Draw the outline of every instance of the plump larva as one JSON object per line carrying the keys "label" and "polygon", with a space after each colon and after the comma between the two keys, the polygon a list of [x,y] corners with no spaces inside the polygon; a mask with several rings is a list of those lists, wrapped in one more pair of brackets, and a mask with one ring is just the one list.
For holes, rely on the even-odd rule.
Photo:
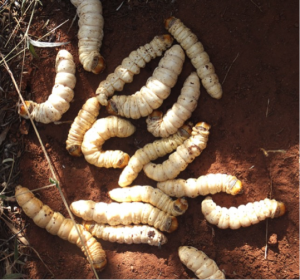
{"label": "plump larva", "polygon": [[122,168],[127,165],[129,159],[129,155],[121,151],[117,150],[113,151],[109,150],[105,151],[102,150],[102,146],[106,140],[112,137],[128,137],[135,132],[135,127],[128,121],[118,117],[114,116],[109,116],[109,117],[98,119],[89,130],[85,133],[81,148],[86,161],[98,167],[113,168]]}
{"label": "plump larva", "polygon": [[144,165],[158,158],[158,157],[162,157],[173,151],[187,139],[188,139],[191,133],[192,129],[189,124],[184,124],[178,131],[178,132],[169,137],[160,139],[146,145],[142,148],[137,150],[133,156],[130,159],[127,166],[123,170],[119,178],[118,184],[122,187],[125,187],[131,184],[138,175],[141,170],[142,170]]}
{"label": "plump larva", "polygon": [[178,250],[178,254],[181,261],[188,268],[194,272],[196,276],[200,279],[225,279],[225,277],[224,273],[220,270],[215,262],[211,259],[202,251],[190,246],[180,246]]}
{"label": "plump larva", "polygon": [[196,109],[198,100],[200,95],[200,82],[197,75],[194,71],[188,77],[184,83],[183,87],[177,101],[167,112],[163,117],[163,113],[159,111],[155,111],[146,119],[147,125],[147,130],[151,133],[156,137],[167,137],[175,133],[191,116],[193,111]]}
{"label": "plump larva", "polygon": [[[58,121],[62,116],[70,107],[70,102],[74,96],[74,89],[76,82],[75,72],[76,68],[73,60],[73,56],[66,50],[60,50],[56,57],[56,62],[55,66],[56,72],[55,84],[53,88],[52,87],[52,92],[47,101],[40,104],[36,103],[32,101],[25,101],[26,105],[31,116],[35,121],[47,124],[51,122]],[[23,117],[27,119],[29,118],[24,105],[20,105],[19,110],[19,114]]]}
{"label": "plump larva", "polygon": [[269,199],[267,198],[263,200],[254,202],[252,203],[250,202],[245,205],[240,205],[238,208],[234,207],[227,208],[218,206],[212,199],[212,197],[208,196],[203,200],[201,208],[202,208],[202,212],[205,218],[209,223],[213,224],[222,229],[226,229],[229,228],[233,229],[237,229],[241,227],[246,227],[257,223],[268,218],[273,218],[281,216],[285,213],[285,207],[284,203],[276,201],[275,199]]}
{"label": "plump larva", "polygon": [[235,177],[230,175],[224,174],[209,174],[195,178],[190,178],[186,180],[182,179],[175,179],[157,183],[157,187],[169,196],[180,197],[184,196],[194,198],[200,195],[205,196],[209,194],[214,194],[220,192],[225,192],[232,195],[236,195],[240,193],[242,189],[242,182]]}
{"label": "plump larva", "polygon": [[134,94],[129,96],[125,95],[113,96],[108,102],[107,111],[111,114],[123,116],[129,118],[136,119],[147,116],[153,112],[153,110],[161,106],[164,100],[170,95],[171,89],[176,84],[178,76],[181,72],[185,57],[184,51],[182,49],[179,45],[175,45],[166,51],[163,57],[160,61],[157,68],[155,68],[152,76],[147,80],[146,85]]}
{"label": "plump larva", "polygon": [[210,60],[208,54],[204,50],[203,44],[199,42],[197,36],[178,19],[179,18],[171,17],[165,20],[165,27],[174,37],[181,45],[186,52],[187,56],[190,58],[193,65],[195,67],[204,87],[207,91],[213,98],[220,99],[222,96],[222,88],[217,75],[215,73],[215,69]]}
{"label": "plump larva", "polygon": [[115,69],[114,73],[109,74],[106,79],[100,83],[96,91],[98,98],[99,103],[103,105],[103,106],[107,106],[107,99],[114,94],[115,91],[122,91],[125,83],[132,83],[134,75],[141,73],[140,72],[140,68],[144,68],[145,66],[150,60],[162,55],[165,50],[171,46],[173,42],[173,38],[168,34],[154,37],[152,41],[143,46],[139,47],[138,49],[131,52],[128,57],[123,60],[121,64]]}
{"label": "plump larva", "polygon": [[115,242],[122,244],[124,243],[129,244],[148,244],[152,246],[159,246],[164,245],[168,241],[166,236],[155,228],[145,225],[137,225],[117,226],[113,226],[84,221],[83,225],[94,237],[102,239],[106,241]]}
{"label": "plump larva", "polygon": [[70,155],[80,157],[78,156],[82,156],[81,147],[83,140],[86,131],[90,129],[96,120],[98,116],[100,109],[100,105],[96,97],[93,97],[88,99],[82,107],[78,114],[71,126],[66,143],[66,148]]}
{"label": "plump larva", "polygon": [[102,202],[97,203],[93,201],[89,200],[80,200],[72,203],[70,207],[71,211],[77,216],[87,221],[94,221],[100,224],[118,225],[143,224],[147,224],[156,228],[162,231],[172,232],[178,228],[178,222],[176,217],[170,215],[147,203],[137,202],[125,203],[118,203],[114,202],[109,204]]}
{"label": "plump larva", "polygon": [[97,74],[101,73],[105,68],[105,62],[104,58],[100,55],[99,50],[102,44],[103,36],[103,32],[104,20],[102,14],[102,4],[100,0],[71,0],[71,2],[77,9],[77,14],[79,18],[78,24],[79,28],[78,34],[79,60],[85,70]]}
{"label": "plump larva", "polygon": [[177,147],[176,151],[171,154],[168,159],[161,164],[155,164],[151,162],[145,165],[144,165],[143,169],[146,175],[150,178],[156,181],[160,182],[176,178],[181,171],[185,170],[189,163],[190,163],[198,156],[199,156],[206,147],[208,139],[209,133],[210,125],[204,122],[200,122],[193,128],[192,135],[179,146]]}
{"label": "plump larva", "polygon": [[[50,233],[70,242],[77,245],[84,253],[86,255],[85,251],[75,227],[73,221],[64,217],[61,213],[52,211],[52,209],[34,196],[34,194],[27,188],[20,186],[16,186],[15,195],[18,204],[22,208],[26,215],[32,219],[37,226],[44,228]],[[102,270],[106,265],[107,261],[105,252],[102,248],[101,244],[87,231],[86,231],[82,225],[77,224],[78,229],[82,237],[85,246],[92,262],[93,267],[98,270]]]}
{"label": "plump larva", "polygon": [[183,198],[180,198],[176,200],[172,200],[170,197],[160,190],[152,187],[153,186],[140,186],[136,185],[138,186],[133,186],[129,188],[117,188],[109,191],[110,198],[118,202],[146,202],[151,204],[161,210],[171,215],[176,216],[184,214],[188,207],[187,199]]}

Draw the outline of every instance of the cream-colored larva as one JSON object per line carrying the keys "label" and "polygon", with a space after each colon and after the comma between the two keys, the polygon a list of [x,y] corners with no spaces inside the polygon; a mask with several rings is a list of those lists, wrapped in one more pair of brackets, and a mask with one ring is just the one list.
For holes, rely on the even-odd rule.
{"label": "cream-colored larva", "polygon": [[164,245],[168,241],[166,236],[155,228],[145,225],[129,225],[125,226],[121,225],[117,226],[113,226],[91,222],[84,221],[83,225],[94,237],[102,239],[106,241],[115,242],[122,244],[148,244],[152,246],[159,246]]}
{"label": "cream-colored larva", "polygon": [[236,195],[240,193],[242,189],[242,182],[234,176],[225,174],[207,174],[209,175],[204,175],[197,178],[190,178],[186,180],[182,179],[175,179],[157,183],[157,187],[169,196],[180,197],[184,196],[194,198],[200,195],[205,196],[209,194],[214,194],[220,192],[225,192],[232,195]]}
{"label": "cream-colored larva", "polygon": [[[26,105],[31,116],[35,121],[47,124],[51,122],[58,121],[62,116],[70,107],[70,102],[74,96],[73,88],[74,89],[76,82],[75,72],[76,68],[75,64],[73,60],[73,56],[66,50],[60,50],[56,57],[56,62],[55,66],[56,72],[55,84],[53,88],[52,87],[52,92],[47,101],[40,104],[32,101],[25,101]],[[20,105],[19,110],[19,114],[23,117],[27,119],[29,118],[24,105]]]}
{"label": "cream-colored larva", "polygon": [[[47,205],[34,196],[34,194],[29,189],[18,185],[15,190],[15,195],[17,202],[27,216],[31,218],[37,226],[44,228],[51,234],[56,235],[65,240],[67,240],[71,243],[76,244],[84,253],[86,255],[83,245],[72,220],[64,217],[61,213],[55,212]],[[82,237],[82,239],[92,262],[93,267],[98,270],[103,270],[107,262],[105,252],[102,248],[101,244],[87,231],[86,231],[82,225],[77,224],[77,227]]]}
{"label": "cream-colored larva", "polygon": [[193,71],[188,77],[184,83],[181,93],[178,98],[176,103],[167,112],[164,116],[161,111],[154,111],[146,120],[147,126],[147,130],[151,133],[156,137],[167,137],[175,133],[184,123],[187,120],[191,117],[193,111],[196,109],[198,100],[200,95],[200,82],[197,74]]}
{"label": "cream-colored larva", "polygon": [[194,272],[196,276],[200,279],[225,279],[225,277],[224,273],[220,270],[215,262],[207,256],[204,252],[199,250],[194,247],[188,246],[180,246],[178,250],[178,254],[181,261],[188,268]]}
{"label": "cream-colored larva", "polygon": [[204,87],[207,91],[213,98],[220,99],[222,96],[222,88],[217,75],[215,73],[215,69],[213,65],[210,61],[208,54],[204,50],[202,43],[198,40],[197,36],[178,19],[179,18],[171,17],[165,20],[165,27],[174,37],[181,45],[186,52],[187,56],[190,58],[193,65],[196,68],[198,76],[199,76]]}
{"label": "cream-colored larva", "polygon": [[129,159],[129,155],[119,150],[109,150],[105,151],[101,149],[105,141],[112,137],[128,137],[135,132],[135,127],[127,120],[114,116],[109,116],[109,117],[98,119],[89,130],[85,133],[83,141],[81,147],[82,152],[87,162],[94,165],[98,167],[113,168],[122,168],[127,165]]}
{"label": "cream-colored larva", "polygon": [[156,228],[162,231],[172,232],[178,228],[178,222],[176,217],[170,215],[147,203],[137,202],[125,203],[118,203],[114,202],[109,204],[102,202],[97,203],[93,201],[89,200],[80,200],[72,203],[70,207],[71,211],[77,216],[87,221],[94,221],[100,224],[118,225],[143,224],[147,224]]}
{"label": "cream-colored larva", "polygon": [[281,216],[285,213],[285,206],[283,202],[279,202],[274,199],[269,199],[267,198],[263,200],[254,202],[252,203],[250,202],[245,205],[240,205],[238,208],[234,207],[227,208],[218,206],[212,199],[212,197],[208,196],[202,202],[202,207],[201,205],[202,212],[205,218],[209,223],[213,224],[222,229],[226,229],[229,228],[233,229],[237,229],[241,227],[246,227],[257,223],[268,218],[273,218]]}
{"label": "cream-colored larva", "polygon": [[78,24],[79,28],[78,34],[79,60],[85,70],[97,74],[101,73],[105,68],[105,62],[104,58],[100,55],[99,50],[102,44],[103,37],[104,33],[103,34],[104,19],[102,15],[102,4],[100,0],[71,0],[71,2],[77,9],[77,14],[79,18]]}
{"label": "cream-colored larva", "polygon": [[143,169],[146,175],[150,178],[156,181],[160,182],[176,178],[181,171],[185,170],[189,163],[190,163],[198,156],[199,156],[206,147],[208,139],[209,133],[210,125],[204,122],[200,122],[193,128],[192,135],[179,146],[177,147],[176,151],[171,154],[168,159],[161,164],[155,164],[151,162],[145,165],[144,165]]}
{"label": "cream-colored larva", "polygon": [[110,114],[124,116],[128,118],[137,119],[147,116],[153,112],[153,110],[161,106],[164,100],[170,95],[171,89],[176,84],[178,76],[181,72],[185,57],[184,51],[182,49],[179,45],[174,45],[169,49],[167,50],[154,71],[152,76],[147,80],[146,85],[134,94],[129,96],[125,95],[114,96],[108,101],[107,110]]}
{"label": "cream-colored larva", "polygon": [[109,74],[105,80],[101,81],[96,91],[98,98],[99,103],[103,105],[103,106],[107,106],[107,99],[114,94],[115,91],[122,91],[125,83],[132,83],[134,75],[139,74],[140,72],[140,68],[144,68],[145,66],[150,60],[162,55],[164,51],[172,45],[173,39],[170,35],[166,34],[167,35],[155,36],[151,42],[146,44],[131,52],[128,57],[125,58],[119,66],[115,69],[114,73]]}
{"label": "cream-colored larva", "polygon": [[149,203],[161,210],[171,215],[176,216],[184,214],[188,207],[188,201],[184,198],[180,198],[176,200],[172,200],[170,197],[160,190],[151,186],[141,186],[137,185],[127,188],[116,188],[110,191],[109,190],[109,194],[110,198],[118,202],[144,202]]}
{"label": "cream-colored larva", "polygon": [[86,131],[90,129],[96,120],[98,116],[100,109],[100,105],[96,97],[93,97],[88,99],[82,107],[77,116],[72,124],[68,134],[68,137],[66,141],[66,148],[70,155],[80,157],[78,156],[82,156],[81,147],[83,140]]}
{"label": "cream-colored larva", "polygon": [[162,157],[173,151],[187,139],[188,139],[191,134],[192,129],[189,124],[184,124],[178,131],[178,132],[166,138],[163,138],[147,144],[142,148],[137,150],[133,156],[130,159],[127,166],[123,170],[119,178],[118,184],[122,187],[125,187],[131,184],[135,179],[143,168],[144,165],[158,158],[158,157]]}

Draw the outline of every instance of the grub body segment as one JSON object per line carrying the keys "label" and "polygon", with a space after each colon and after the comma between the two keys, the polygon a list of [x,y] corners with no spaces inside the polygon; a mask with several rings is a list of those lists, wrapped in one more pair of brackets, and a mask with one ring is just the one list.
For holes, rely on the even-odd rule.
{"label": "grub body segment", "polygon": [[81,218],[86,221],[94,221],[100,224],[119,225],[142,224],[146,224],[154,227],[162,231],[171,232],[178,228],[178,223],[176,217],[170,215],[147,203],[137,202],[125,203],[119,203],[113,202],[108,204],[103,202],[95,202],[91,200],[80,200],[72,203],[70,207],[71,211],[77,216]]}
{"label": "grub body segment", "polygon": [[142,186],[136,185],[138,186],[134,186],[127,188],[116,188],[110,191],[109,190],[109,194],[110,198],[118,202],[144,202],[148,203],[169,214],[175,216],[182,215],[187,210],[188,206],[187,200],[185,198],[181,198],[173,201],[170,197],[160,190],[152,187],[153,186]]}
{"label": "grub body segment", "polygon": [[111,137],[128,137],[132,135],[135,131],[135,127],[128,121],[115,116],[109,116],[109,117],[98,119],[92,126],[85,134],[83,140],[81,148],[86,161],[98,167],[113,168],[122,168],[127,165],[129,159],[129,155],[119,150],[110,150],[104,151],[102,148],[103,144]]}
{"label": "grub body segment", "polygon": [[107,106],[107,102],[108,98],[112,96],[115,91],[122,91],[126,83],[132,83],[134,76],[140,73],[140,68],[144,68],[146,64],[151,60],[157,57],[162,55],[165,50],[171,46],[173,39],[170,35],[162,35],[160,36],[155,36],[151,42],[145,45],[140,47],[136,50],[132,51],[122,62],[115,70],[114,73],[109,74],[105,80],[101,81],[96,91],[97,97],[100,104]]}
{"label": "grub body segment", "polygon": [[88,222],[84,221],[83,225],[91,234],[97,238],[103,239],[103,240],[111,242],[116,242],[122,244],[148,244],[152,246],[159,246],[164,245],[167,241],[167,237],[162,233],[153,227],[145,225],[133,225],[121,226],[123,225],[116,226],[112,226],[103,224],[99,224],[92,222]]}
{"label": "grub body segment", "polygon": [[178,98],[176,103],[167,112],[164,116],[158,111],[154,111],[146,120],[147,126],[147,130],[151,133],[156,137],[167,137],[177,132],[177,131],[191,116],[193,111],[196,109],[198,100],[200,95],[200,82],[197,74],[193,71],[188,77],[184,83],[181,93]]}
{"label": "grub body segment", "polygon": [[284,203],[271,199],[266,198],[260,201],[250,202],[245,205],[241,205],[238,207],[233,207],[227,208],[218,206],[212,199],[212,197],[208,196],[203,201],[201,206],[202,212],[205,218],[209,223],[213,224],[222,229],[226,229],[229,228],[233,229],[237,229],[241,227],[247,227],[257,223],[268,218],[273,218],[282,216],[286,210]]}
{"label": "grub body segment", "polygon": [[157,183],[157,187],[170,196],[179,197],[185,196],[194,198],[200,195],[205,196],[209,194],[214,194],[220,192],[225,192],[232,195],[238,195],[242,190],[242,182],[235,177],[231,175],[223,174],[217,173],[219,174],[209,174],[201,176],[197,178],[190,178],[186,180],[182,179],[175,179]]}
{"label": "grub body segment", "polygon": [[165,27],[174,37],[178,41],[182,47],[186,52],[188,57],[190,58],[193,65],[196,68],[198,76],[199,76],[204,87],[206,89],[210,96],[216,99],[220,99],[222,96],[222,88],[217,75],[215,73],[215,69],[213,65],[210,61],[208,54],[206,53],[202,44],[198,39],[196,35],[179,19],[175,17],[171,17],[165,20]]}
{"label": "grub body segment", "polygon": [[192,135],[180,145],[177,147],[176,151],[171,154],[168,159],[161,164],[155,164],[151,162],[145,165],[144,165],[143,169],[146,175],[150,178],[156,181],[161,182],[172,179],[176,178],[181,171],[185,170],[189,163],[190,163],[198,156],[199,156],[206,147],[208,139],[210,126],[206,123],[202,122],[193,127]]}
{"label": "grub body segment", "polygon": [[100,109],[100,105],[96,97],[92,97],[87,100],[82,107],[77,116],[72,124],[68,134],[68,137],[66,141],[66,148],[70,155],[78,157],[82,155],[81,147],[83,140],[86,131],[90,129],[97,119]]}
{"label": "grub body segment", "polygon": [[178,254],[181,261],[188,268],[194,272],[196,276],[200,279],[225,279],[225,277],[224,273],[220,270],[215,262],[211,259],[202,251],[201,251],[194,247],[190,246],[180,246],[178,250]]}
{"label": "grub body segment", "polygon": [[182,49],[179,45],[175,45],[166,51],[163,57],[160,61],[157,68],[155,68],[152,76],[147,80],[146,85],[134,94],[127,96],[124,95],[114,96],[108,102],[107,111],[111,114],[123,116],[127,118],[137,119],[148,116],[154,110],[161,106],[164,100],[170,95],[171,89],[176,84],[178,76],[181,72],[185,56]]}
{"label": "grub body segment", "polygon": [[[44,228],[50,233],[70,242],[77,245],[82,251],[86,255],[83,245],[72,220],[65,218],[60,212],[55,212],[48,206],[44,204],[37,198],[34,195],[29,189],[19,185],[16,187],[15,194],[17,202],[27,216],[31,218],[37,226]],[[86,231],[82,225],[77,224],[78,229],[82,236],[83,241],[93,265],[95,269],[100,271],[103,270],[107,263],[105,251],[102,248],[101,244],[87,231]]]}
{"label": "grub body segment", "polygon": [[79,28],[78,35],[79,60],[85,70],[97,74],[102,73],[106,66],[105,61],[99,51],[101,47],[104,34],[103,32],[104,20],[102,13],[102,4],[100,0],[71,0],[71,2],[77,9],[77,14],[79,18],[78,23]]}
{"label": "grub body segment", "polygon": [[[73,57],[67,50],[61,50],[57,53],[55,66],[56,70],[55,84],[50,95],[46,101],[42,103],[37,103],[33,101],[24,101],[28,109],[29,113],[33,120],[46,124],[60,120],[62,116],[69,108],[72,100],[74,96],[74,89],[76,82],[75,71],[76,67],[74,62]],[[29,119],[29,115],[28,115],[24,105],[22,104],[18,107],[18,112],[23,118]]]}
{"label": "grub body segment", "polygon": [[123,170],[119,178],[118,184],[122,187],[126,187],[132,183],[146,164],[160,157],[162,157],[173,151],[186,140],[190,136],[192,128],[190,124],[185,124],[174,134],[166,138],[163,138],[147,144],[142,148],[138,149],[135,153],[130,159],[127,166]]}

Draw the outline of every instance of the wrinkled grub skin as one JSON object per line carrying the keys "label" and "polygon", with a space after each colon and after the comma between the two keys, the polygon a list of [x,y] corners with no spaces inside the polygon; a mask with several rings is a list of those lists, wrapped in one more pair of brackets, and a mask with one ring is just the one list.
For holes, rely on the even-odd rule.
{"label": "wrinkled grub skin", "polygon": [[[77,43],[77,19],[71,29],[67,32],[76,10],[69,1],[43,1],[44,5],[34,19],[30,34],[38,36],[47,33],[39,28],[50,18],[49,28],[53,28],[69,18],[69,22],[55,31],[56,41],[71,41],[66,47],[75,57],[77,83],[75,89],[75,97],[68,112],[63,115],[62,121],[73,121],[84,102],[93,96],[99,82],[112,72],[131,51],[148,42],[156,35],[167,33],[162,20],[172,15],[179,18],[196,33],[209,55],[221,82],[225,79],[222,99],[216,100],[210,97],[202,86],[198,107],[191,117],[194,123],[204,121],[212,126],[207,148],[178,178],[193,178],[209,173],[228,173],[236,176],[244,183],[244,193],[235,197],[223,193],[214,195],[214,201],[223,206],[230,207],[271,197],[286,203],[288,212],[282,217],[237,230],[222,230],[207,223],[201,212],[201,203],[204,197],[189,199],[189,209],[179,220],[178,231],[167,235],[169,242],[160,249],[145,245],[129,245],[101,242],[107,254],[108,264],[105,270],[99,273],[100,278],[186,278],[195,276],[179,260],[177,250],[180,245],[190,245],[202,250],[224,270],[227,278],[299,278],[299,230],[298,153],[299,149],[298,48],[298,1],[130,1],[125,1],[120,9],[115,11],[122,1],[107,1],[103,2],[105,24],[103,44],[100,50],[107,63],[107,69],[100,75],[85,72],[79,63]],[[65,145],[70,124],[37,124],[38,130],[60,180],[63,192],[69,204],[73,201],[81,199],[109,202],[108,191],[116,187],[121,170],[98,168],[89,164],[82,158],[73,158],[66,152]],[[37,250],[56,278],[91,278],[95,277],[82,253],[76,246],[49,234],[27,218],[28,225],[26,232],[31,245]],[[51,173],[32,126],[26,139],[26,148],[22,158],[20,184],[32,189],[47,185]],[[55,75],[54,63],[56,54],[60,48],[36,49],[41,60],[32,60],[26,67],[33,69],[30,83],[33,101],[44,102],[51,92]],[[123,139],[112,138],[102,147],[106,149],[120,149],[132,155],[138,147],[153,141],[154,137],[147,132],[145,118],[131,121],[138,128],[133,136]],[[159,59],[154,59],[134,79],[133,83],[125,86],[122,94],[131,94],[140,89],[158,64]],[[186,59],[183,70],[170,96],[160,108],[165,112],[176,101],[184,81],[193,69],[190,61]],[[56,188],[51,188],[36,193],[42,201],[67,216],[67,212]],[[28,260],[25,268],[29,278],[50,278],[50,274],[34,253]],[[156,185],[149,179],[141,172],[133,184]],[[268,247],[267,258],[265,260],[265,247],[272,233],[277,235],[277,245]],[[267,158],[260,148],[267,150],[285,150],[285,153],[271,151]],[[107,116],[105,108],[101,108],[100,117]],[[268,225],[268,235],[266,238],[266,225]]]}

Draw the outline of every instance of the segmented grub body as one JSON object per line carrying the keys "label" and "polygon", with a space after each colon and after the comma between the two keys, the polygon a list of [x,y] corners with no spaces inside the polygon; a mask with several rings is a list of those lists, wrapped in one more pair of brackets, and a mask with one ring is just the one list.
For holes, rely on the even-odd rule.
{"label": "segmented grub body", "polygon": [[116,188],[110,191],[109,190],[109,194],[110,198],[118,202],[144,202],[149,203],[161,210],[171,215],[175,216],[182,215],[187,210],[188,206],[187,200],[184,198],[180,198],[176,200],[172,200],[170,197],[160,190],[152,187],[153,186],[142,186],[136,185],[138,186],[133,186],[129,188]]}
{"label": "segmented grub body", "polygon": [[130,185],[135,179],[143,168],[144,165],[160,157],[162,157],[169,153],[173,151],[186,140],[190,136],[192,128],[189,124],[185,124],[174,134],[166,138],[163,138],[147,144],[142,148],[137,150],[133,156],[130,159],[127,166],[123,170],[119,178],[118,184],[122,187]]}
{"label": "segmented grub body", "polygon": [[194,247],[188,246],[180,246],[178,250],[178,254],[181,261],[188,268],[194,272],[196,276],[200,279],[225,279],[225,277],[224,273],[220,270],[215,262],[207,256],[204,252],[199,250]]}
{"label": "segmented grub body", "polygon": [[265,199],[260,201],[250,202],[245,205],[240,205],[238,208],[234,207],[227,208],[218,206],[212,199],[212,197],[208,196],[202,202],[202,212],[205,218],[209,223],[213,224],[222,229],[226,229],[229,228],[233,229],[237,229],[241,227],[246,227],[250,226],[268,218],[273,218],[281,216],[285,213],[285,207],[284,203],[276,201],[275,199]]}
{"label": "segmented grub body", "polygon": [[129,225],[125,226],[121,225],[117,226],[113,226],[91,222],[84,221],[83,226],[94,236],[98,238],[102,239],[106,241],[115,242],[122,244],[148,244],[152,246],[159,246],[164,245],[168,241],[166,236],[162,233],[156,229],[150,226],[144,225]]}
{"label": "segmented grub body", "polygon": [[151,162],[145,165],[144,165],[143,169],[146,175],[150,178],[156,181],[160,182],[176,178],[181,171],[185,170],[189,163],[190,163],[198,156],[199,156],[206,147],[208,139],[209,133],[210,125],[204,122],[202,122],[193,127],[192,135],[179,146],[177,147],[176,151],[171,154],[168,159],[161,164],[155,164]]}
{"label": "segmented grub body", "polygon": [[171,232],[178,228],[178,223],[176,217],[170,215],[147,203],[136,202],[128,203],[126,202],[122,203],[118,203],[114,202],[109,204],[102,202],[97,203],[93,201],[89,200],[80,200],[72,203],[70,207],[71,211],[77,216],[87,221],[94,221],[100,224],[118,225],[143,224],[147,224],[156,228],[162,231]]}
{"label": "segmented grub body", "polygon": [[167,112],[163,117],[162,112],[158,111],[154,111],[146,120],[147,126],[147,130],[151,133],[156,137],[167,137],[177,132],[178,129],[191,117],[192,113],[196,108],[200,94],[200,82],[197,74],[193,71],[188,77],[184,83],[183,87],[177,101]]}
{"label": "segmented grub body", "polygon": [[198,76],[199,76],[204,87],[207,91],[213,98],[220,99],[222,96],[222,88],[217,75],[215,73],[215,69],[213,65],[210,61],[210,59],[202,44],[198,39],[196,35],[187,27],[182,23],[180,19],[173,17],[169,17],[165,22],[165,27],[174,37],[178,41],[182,47],[186,52],[187,56],[190,58],[193,65],[196,68]]}
{"label": "segmented grub body", "polygon": [[77,116],[72,124],[68,134],[68,137],[66,143],[66,148],[70,155],[75,156],[82,156],[81,147],[83,140],[86,131],[90,129],[96,120],[98,116],[100,109],[100,105],[96,97],[93,97],[88,99],[82,107]]}
{"label": "segmented grub body", "polygon": [[122,62],[115,70],[114,73],[109,74],[105,80],[101,81],[96,91],[99,103],[103,105],[103,106],[107,106],[107,99],[114,94],[115,91],[122,91],[125,83],[132,83],[134,75],[140,74],[140,68],[144,68],[146,64],[151,60],[159,56],[162,56],[163,52],[172,45],[173,39],[170,35],[166,34],[168,35],[155,36],[151,42],[145,45],[140,47],[136,50],[132,51]]}
{"label": "segmented grub body", "polygon": [[209,194],[214,194],[220,192],[225,192],[232,195],[235,195],[241,192],[242,188],[242,182],[234,176],[229,175],[225,174],[209,174],[194,178],[190,178],[186,180],[182,179],[175,179],[157,183],[157,187],[170,196],[179,197],[185,196],[194,198],[200,195],[205,196]]}
{"label": "segmented grub body", "polygon": [[[40,104],[32,101],[25,101],[26,105],[31,116],[35,121],[47,124],[51,122],[58,121],[62,116],[70,107],[70,103],[74,96],[74,89],[76,82],[75,72],[76,68],[75,64],[73,60],[73,56],[66,50],[60,50],[56,57],[55,69],[56,69],[55,85],[53,86],[51,95],[48,98],[48,100]],[[29,117],[23,104],[19,108],[19,114],[24,118],[28,119]]]}
{"label": "segmented grub body", "polygon": [[103,151],[102,146],[106,140],[112,137],[128,137],[135,132],[135,127],[128,121],[118,117],[114,116],[109,116],[109,117],[98,119],[89,130],[85,133],[81,148],[86,161],[98,167],[113,168],[122,168],[127,165],[129,159],[129,155],[119,150],[111,150]]}
{"label": "segmented grub body", "polygon": [[100,0],[71,0],[71,2],[77,9],[77,14],[79,18],[78,24],[79,28],[78,35],[79,58],[80,62],[85,70],[97,74],[101,73],[105,68],[105,62],[104,58],[100,55],[99,50],[102,44],[104,33],[103,34],[104,19],[102,15],[102,4]]}
{"label": "segmented grub body", "polygon": [[170,95],[171,89],[176,84],[178,76],[181,72],[185,57],[184,52],[179,45],[174,45],[169,49],[167,50],[154,71],[152,76],[147,80],[146,85],[134,94],[129,96],[125,95],[113,96],[108,102],[107,111],[111,114],[123,116],[134,119],[138,119],[150,115],[154,110],[161,106],[164,100]]}
{"label": "segmented grub body", "polygon": [[[27,216],[31,218],[38,227],[45,228],[50,234],[56,235],[65,240],[67,240],[71,243],[76,244],[86,255],[83,245],[74,225],[73,221],[64,217],[61,213],[55,212],[47,205],[43,204],[43,202],[34,196],[34,194],[27,188],[20,186],[16,186],[15,194],[17,202],[23,210]],[[105,252],[102,248],[101,244],[87,231],[86,231],[82,225],[77,224],[78,229],[82,237],[85,246],[92,262],[93,267],[98,270],[102,270],[106,265],[107,261]]]}

